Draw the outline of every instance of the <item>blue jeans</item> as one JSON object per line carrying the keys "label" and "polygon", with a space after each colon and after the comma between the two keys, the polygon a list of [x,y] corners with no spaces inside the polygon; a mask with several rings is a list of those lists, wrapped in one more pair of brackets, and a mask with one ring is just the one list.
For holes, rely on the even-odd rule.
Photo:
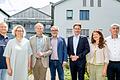
{"label": "blue jeans", "polygon": [[0,80],[6,80],[6,72],[7,74],[6,70],[7,69],[0,69]]}
{"label": "blue jeans", "polygon": [[59,80],[64,80],[64,71],[62,65],[59,60],[50,60],[50,68],[51,76],[51,80],[57,80],[55,79],[56,77],[56,69],[58,73]]}

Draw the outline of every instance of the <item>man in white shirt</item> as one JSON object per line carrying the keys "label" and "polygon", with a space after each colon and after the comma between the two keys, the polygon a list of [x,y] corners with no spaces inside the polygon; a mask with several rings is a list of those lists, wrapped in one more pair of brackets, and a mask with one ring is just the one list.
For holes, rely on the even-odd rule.
{"label": "man in white shirt", "polygon": [[110,51],[109,56],[109,62],[107,70],[107,74],[108,80],[120,80],[120,38],[118,34],[119,34],[119,29],[120,25],[118,24],[112,24],[110,30],[111,34],[112,35],[106,38],[106,39],[108,47]]}
{"label": "man in white shirt", "polygon": [[88,52],[89,54],[90,49],[87,37],[80,35],[81,29],[81,24],[80,23],[76,23],[73,25],[73,29],[74,35],[73,35],[69,37],[68,36],[67,52],[69,56],[70,70],[72,79],[70,80],[84,80],[85,68],[86,60],[86,56]]}

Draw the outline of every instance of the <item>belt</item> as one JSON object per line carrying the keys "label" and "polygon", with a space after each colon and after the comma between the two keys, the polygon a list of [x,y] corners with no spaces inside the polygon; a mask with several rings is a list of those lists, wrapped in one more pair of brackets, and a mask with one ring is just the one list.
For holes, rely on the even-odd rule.
{"label": "belt", "polygon": [[113,61],[109,60],[109,63],[120,63],[120,61]]}

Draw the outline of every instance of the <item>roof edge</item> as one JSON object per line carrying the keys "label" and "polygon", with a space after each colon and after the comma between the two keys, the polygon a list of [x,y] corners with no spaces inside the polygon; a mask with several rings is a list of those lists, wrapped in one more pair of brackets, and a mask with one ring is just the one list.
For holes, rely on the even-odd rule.
{"label": "roof edge", "polygon": [[64,2],[64,1],[68,1],[66,0],[61,0],[53,4],[53,6],[56,6]]}
{"label": "roof edge", "polygon": [[19,13],[31,8],[36,10],[50,17],[51,17],[51,16],[47,14],[40,10],[38,10],[38,9],[31,6],[18,12],[12,15],[11,17]]}
{"label": "roof edge", "polygon": [[11,16],[8,14],[0,8],[0,12],[1,11],[6,15],[9,17]]}

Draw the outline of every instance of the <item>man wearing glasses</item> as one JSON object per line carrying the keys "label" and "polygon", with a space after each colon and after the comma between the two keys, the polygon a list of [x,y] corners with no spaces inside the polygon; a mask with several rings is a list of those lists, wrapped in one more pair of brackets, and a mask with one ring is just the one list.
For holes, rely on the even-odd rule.
{"label": "man wearing glasses", "polygon": [[79,23],[77,23],[73,25],[73,29],[74,35],[69,37],[68,36],[68,40],[67,51],[70,59],[69,63],[70,61],[70,68],[72,79],[73,80],[78,80],[76,79],[80,80],[84,80],[85,69],[86,59],[86,54],[89,53],[90,49],[87,37],[86,37],[82,35],[80,35],[81,29],[81,24]]}
{"label": "man wearing glasses", "polygon": [[57,26],[52,26],[51,29],[51,36],[52,34],[51,41],[52,49],[53,51],[50,57],[50,66],[49,64],[50,68],[51,76],[51,80],[56,80],[56,69],[58,73],[59,80],[64,80],[64,72],[63,68],[67,61],[67,49],[66,44],[64,38],[63,39],[60,35],[59,37],[58,34],[59,30]]}

